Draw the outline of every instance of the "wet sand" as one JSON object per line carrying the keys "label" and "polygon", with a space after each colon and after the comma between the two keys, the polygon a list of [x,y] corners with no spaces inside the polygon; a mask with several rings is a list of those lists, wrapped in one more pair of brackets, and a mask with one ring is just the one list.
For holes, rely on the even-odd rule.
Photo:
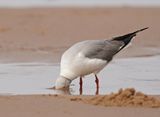
{"label": "wet sand", "polygon": [[[33,95],[29,96],[1,96],[0,99],[0,114],[1,116],[10,117],[15,117],[19,116],[28,117],[28,116],[33,117],[51,117],[55,116],[60,117],[75,117],[73,116],[79,117],[86,116],[97,117],[101,116],[102,117],[110,116],[115,117],[122,117],[120,116],[127,117],[159,117],[160,113],[160,108],[152,108],[132,107],[111,107],[95,106],[90,104],[82,103],[84,102],[71,101],[70,98],[74,98],[72,96],[66,97],[68,96],[64,96],[44,95]],[[86,96],[85,97],[81,96],[82,99],[91,98]]]}
{"label": "wet sand", "polygon": [[[83,9],[79,8],[49,8],[41,9],[43,8],[31,9],[0,9],[0,63],[11,62],[60,62],[60,56],[64,51],[68,47],[76,42],[88,39],[109,39],[112,37],[128,33],[140,28],[146,27],[150,27],[150,29],[138,35],[133,41],[132,46],[120,53],[117,57],[121,57],[152,56],[160,54],[160,35],[159,30],[160,12],[160,8],[129,8],[126,7],[122,8],[87,8]],[[134,117],[159,117],[160,113],[160,109],[134,107],[111,107],[95,106],[81,102],[70,101],[67,96],[38,95],[27,95],[29,96],[22,95],[16,96],[0,96],[0,115],[7,117],[27,116],[33,117],[37,116],[38,117],[62,116],[66,117],[75,116],[109,116],[116,117],[120,116],[129,117],[127,116]],[[87,96],[82,96],[83,98],[87,98]]]}
{"label": "wet sand", "polygon": [[128,48],[127,51],[123,51],[117,56],[120,57],[149,56],[159,54],[160,54],[160,35],[159,30],[160,12],[160,8],[129,8],[125,7],[123,8],[57,8],[17,9],[0,9],[0,15],[1,13],[0,22],[0,62],[24,62],[35,61],[56,62],[60,62],[60,57],[66,48],[75,43],[83,40],[96,39],[109,39],[115,36],[122,35],[136,30],[142,28],[147,27],[151,28],[141,33],[135,38],[133,42],[132,47]]}

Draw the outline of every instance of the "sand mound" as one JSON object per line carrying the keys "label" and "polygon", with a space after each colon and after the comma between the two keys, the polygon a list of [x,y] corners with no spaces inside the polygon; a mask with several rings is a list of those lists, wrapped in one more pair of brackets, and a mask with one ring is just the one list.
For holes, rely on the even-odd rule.
{"label": "sand mound", "polygon": [[93,97],[88,99],[79,98],[75,98],[70,101],[83,101],[83,102],[95,105],[110,106],[122,106],[139,107],[149,107],[156,108],[160,107],[160,100],[156,99],[155,97],[151,97],[144,94],[140,92],[136,92],[134,88],[129,88],[125,89],[120,89],[118,93],[111,93],[110,95],[98,96]]}
{"label": "sand mound", "polygon": [[96,105],[111,106],[134,106],[138,107],[136,106],[149,107],[160,107],[160,101],[155,98],[151,97],[148,96],[140,92],[136,92],[135,89],[131,88],[127,88],[129,89],[120,89],[118,93],[112,93],[112,94],[99,97],[99,96],[92,98],[86,101],[88,102],[88,103]]}

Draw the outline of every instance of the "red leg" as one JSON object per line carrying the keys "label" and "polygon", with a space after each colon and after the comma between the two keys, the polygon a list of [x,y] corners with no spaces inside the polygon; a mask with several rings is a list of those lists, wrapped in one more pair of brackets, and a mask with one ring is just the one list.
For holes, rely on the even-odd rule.
{"label": "red leg", "polygon": [[96,81],[95,79],[96,85],[96,95],[100,94],[99,93],[99,80],[96,74],[95,75]]}
{"label": "red leg", "polygon": [[82,95],[83,89],[82,87],[83,85],[82,77],[80,77],[80,83],[79,81],[80,87],[79,89],[80,95]]}
{"label": "red leg", "polygon": [[99,80],[96,74],[95,75],[96,80],[95,80],[97,88],[99,88]]}

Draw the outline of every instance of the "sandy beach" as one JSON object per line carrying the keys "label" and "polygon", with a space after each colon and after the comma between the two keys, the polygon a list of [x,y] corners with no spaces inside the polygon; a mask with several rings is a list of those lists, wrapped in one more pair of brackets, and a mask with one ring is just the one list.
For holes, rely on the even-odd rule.
{"label": "sandy beach", "polygon": [[104,117],[108,116],[117,117],[122,117],[120,116],[127,117],[154,117],[159,117],[160,113],[160,108],[156,108],[136,107],[111,107],[97,106],[89,104],[86,104],[82,102],[73,101],[69,100],[74,97],[89,98],[91,97],[83,96],[67,96],[47,95],[28,95],[26,96],[0,96],[0,105],[1,103],[0,110],[0,114],[1,116],[10,117],[15,117],[19,116],[28,117],[28,116],[33,117],[51,117],[55,116],[60,117],[71,117],[75,116],[79,117],[86,116],[98,117],[99,116]]}
{"label": "sandy beach", "polygon": [[0,9],[0,15],[1,13],[0,22],[0,54],[1,62],[26,62],[33,61],[58,62],[60,61],[60,57],[64,50],[70,46],[75,43],[83,40],[96,39],[109,39],[115,36],[122,35],[136,30],[145,27],[150,27],[148,30],[138,35],[133,42],[132,46],[125,51],[125,50],[118,55],[118,57],[123,57],[146,56],[155,55],[159,54],[160,40],[159,28],[160,12],[160,8],[129,8],[122,8],[43,8],[21,9]]}
{"label": "sandy beach", "polygon": [[[160,35],[159,31],[160,23],[159,25],[160,17],[160,8],[132,8],[124,7],[122,8],[51,8],[5,9],[0,8],[0,62],[3,63],[26,62],[38,62],[55,63],[59,63],[61,54],[70,46],[75,43],[83,40],[98,39],[109,39],[115,36],[117,36],[132,32],[140,28],[149,27],[149,29],[142,33],[138,34],[136,38],[132,41],[132,46],[118,54],[116,57],[119,58],[135,57],[160,55]],[[85,103],[81,101],[75,101],[71,100],[76,97],[76,98],[87,99],[96,97],[94,96],[85,96],[53,95],[16,95],[12,96],[8,95],[6,96],[0,96],[0,116],[11,117],[16,117],[20,116],[27,117],[50,117],[57,116],[70,117],[75,116],[79,117],[84,116],[96,116],[107,117],[105,116],[117,117],[121,116],[126,117],[160,117],[160,108],[142,107],[116,107],[118,106],[111,107],[107,107],[99,105],[95,106],[95,105]],[[160,100],[160,96],[154,96],[155,98]]]}

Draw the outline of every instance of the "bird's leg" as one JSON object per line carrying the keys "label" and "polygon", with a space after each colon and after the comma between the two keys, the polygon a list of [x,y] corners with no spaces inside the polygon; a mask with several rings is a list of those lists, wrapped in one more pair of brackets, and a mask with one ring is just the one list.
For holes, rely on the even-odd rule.
{"label": "bird's leg", "polygon": [[95,75],[96,80],[95,80],[97,88],[99,88],[99,80],[96,74]]}
{"label": "bird's leg", "polygon": [[81,96],[83,91],[82,85],[83,86],[82,76],[80,76],[80,83],[79,81],[80,86],[79,90],[80,94]]}
{"label": "bird's leg", "polygon": [[96,74],[95,75],[96,81],[95,79],[96,85],[96,95],[100,94],[99,93],[99,80]]}

